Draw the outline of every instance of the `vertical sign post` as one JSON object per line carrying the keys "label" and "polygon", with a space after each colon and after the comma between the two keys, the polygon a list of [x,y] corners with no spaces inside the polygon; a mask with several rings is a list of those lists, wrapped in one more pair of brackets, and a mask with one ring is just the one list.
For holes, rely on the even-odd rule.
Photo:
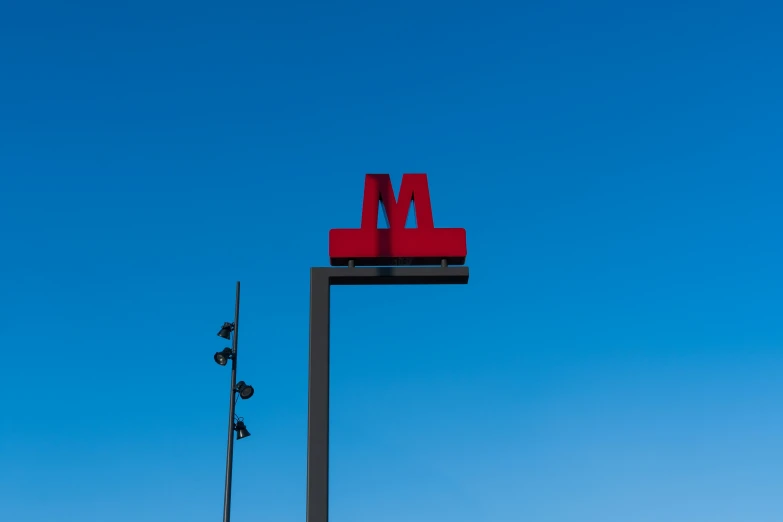
{"label": "vertical sign post", "polygon": [[[469,269],[463,265],[467,254],[465,229],[434,228],[426,174],[405,174],[396,201],[388,174],[368,174],[366,178],[361,229],[332,229],[329,238],[330,260],[332,267],[342,266],[347,268],[313,267],[311,274],[307,465],[306,522],[328,522],[329,478],[329,379],[330,357],[330,289],[332,285],[468,284]],[[416,206],[417,228],[404,228],[411,202]],[[389,229],[377,229],[378,207],[379,200],[385,210]],[[390,265],[423,265],[421,266],[377,266]]]}

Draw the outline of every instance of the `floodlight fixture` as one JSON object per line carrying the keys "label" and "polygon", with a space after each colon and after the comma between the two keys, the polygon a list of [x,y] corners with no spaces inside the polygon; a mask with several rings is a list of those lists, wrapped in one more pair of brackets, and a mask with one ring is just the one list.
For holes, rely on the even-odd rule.
{"label": "floodlight fixture", "polygon": [[239,381],[241,382],[237,383],[236,390],[239,394],[239,395],[243,400],[248,399],[254,394],[254,388],[250,385],[247,384],[243,381]]}
{"label": "floodlight fixture", "polygon": [[235,326],[233,323],[225,322],[217,335],[225,339],[229,340],[231,336],[231,332],[234,330]]}
{"label": "floodlight fixture", "polygon": [[233,358],[232,348],[226,347],[220,352],[215,353],[214,359],[218,365],[224,366],[227,364],[228,360]]}
{"label": "floodlight fixture", "polygon": [[245,425],[242,419],[239,419],[235,425],[235,431],[237,432],[236,439],[239,440],[244,438],[250,436],[250,434]]}

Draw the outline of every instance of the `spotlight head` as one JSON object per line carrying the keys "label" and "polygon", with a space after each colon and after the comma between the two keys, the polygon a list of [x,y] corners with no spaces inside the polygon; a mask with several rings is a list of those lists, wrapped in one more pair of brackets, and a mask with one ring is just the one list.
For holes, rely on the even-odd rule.
{"label": "spotlight head", "polygon": [[238,420],[235,425],[235,430],[237,433],[237,440],[250,436],[250,434],[245,425],[243,420]]}
{"label": "spotlight head", "polygon": [[230,339],[231,333],[234,329],[234,323],[224,322],[223,326],[217,335],[225,339]]}
{"label": "spotlight head", "polygon": [[231,348],[226,347],[220,352],[215,353],[214,359],[218,365],[225,366],[228,360],[232,358],[232,352]]}
{"label": "spotlight head", "polygon": [[254,394],[254,390],[252,386],[247,384],[243,380],[236,384],[236,390],[239,394],[241,399],[249,399]]}

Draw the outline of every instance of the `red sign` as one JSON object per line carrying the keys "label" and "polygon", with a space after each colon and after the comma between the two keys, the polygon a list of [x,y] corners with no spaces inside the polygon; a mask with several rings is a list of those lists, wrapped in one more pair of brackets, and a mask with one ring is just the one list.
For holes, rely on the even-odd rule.
{"label": "red sign", "polygon": [[[366,174],[361,229],[331,229],[329,236],[329,253],[331,266],[347,266],[352,259],[356,266],[400,265],[440,265],[443,260],[452,265],[464,265],[467,252],[465,228],[434,228],[432,211],[426,174],[404,174],[397,200],[388,174]],[[384,208],[389,228],[377,228],[378,219],[379,201]],[[405,228],[412,201],[415,206],[417,228]]]}

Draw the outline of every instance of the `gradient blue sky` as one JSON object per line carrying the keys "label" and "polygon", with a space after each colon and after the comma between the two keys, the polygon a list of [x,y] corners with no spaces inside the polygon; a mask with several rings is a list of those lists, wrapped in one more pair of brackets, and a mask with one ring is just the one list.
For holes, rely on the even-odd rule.
{"label": "gradient blue sky", "polygon": [[428,172],[436,226],[467,228],[472,276],[468,287],[338,288],[333,291],[331,515],[334,522],[528,521],[545,522],[780,522],[783,518],[783,319],[782,171],[783,9],[771,2],[540,2],[535,4],[427,2],[259,2],[221,6],[214,2],[9,2],[0,9],[0,223],[0,312],[5,358],[0,373],[0,520],[18,522],[205,522],[219,520],[222,508],[228,373],[211,358],[225,343],[214,334],[233,315],[234,281],[243,281],[240,377],[256,386],[256,395],[238,408],[253,436],[236,444],[234,520],[304,521],[309,266],[326,265],[328,229],[359,226],[364,173],[389,172],[396,187],[403,172]]}

